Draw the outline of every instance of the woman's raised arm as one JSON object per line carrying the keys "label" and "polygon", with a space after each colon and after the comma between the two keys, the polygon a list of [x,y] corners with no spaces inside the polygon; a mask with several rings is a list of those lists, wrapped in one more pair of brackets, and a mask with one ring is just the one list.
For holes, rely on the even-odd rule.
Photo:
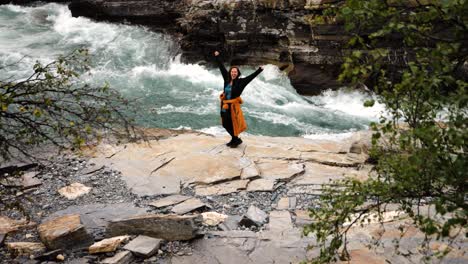
{"label": "woman's raised arm", "polygon": [[229,74],[227,70],[224,66],[220,59],[218,50],[217,52],[216,50],[214,53],[215,58],[222,75],[225,82],[228,82],[229,80]]}

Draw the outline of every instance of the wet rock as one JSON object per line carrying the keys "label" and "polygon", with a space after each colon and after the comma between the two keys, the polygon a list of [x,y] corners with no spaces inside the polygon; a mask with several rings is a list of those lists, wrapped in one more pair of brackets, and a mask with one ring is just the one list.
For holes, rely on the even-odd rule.
{"label": "wet rock", "polygon": [[158,250],[160,246],[160,244],[162,240],[151,237],[140,235],[125,246],[124,249],[128,250],[138,255],[142,256],[146,258],[150,257],[155,254]]}
{"label": "wet rock", "polygon": [[112,257],[106,258],[99,263],[106,264],[126,264],[130,263],[133,259],[133,256],[131,252],[129,251],[123,251],[119,252]]}
{"label": "wet rock", "polygon": [[111,235],[115,236],[122,235],[144,235],[171,241],[178,240],[190,240],[196,236],[202,221],[201,215],[182,216],[176,215],[160,215],[154,214],[152,215],[144,215],[131,217],[129,218],[111,221],[108,226],[107,232]]}
{"label": "wet rock", "polygon": [[227,215],[222,214],[215,212],[205,212],[201,214],[203,218],[203,224],[205,225],[212,226],[216,226],[220,224],[225,221],[228,217]]}
{"label": "wet rock", "polygon": [[242,190],[246,189],[247,185],[249,182],[249,180],[235,180],[228,182],[214,185],[210,186],[196,186],[195,191],[196,195],[200,196],[221,195],[237,192],[240,190]]}
{"label": "wet rock", "polygon": [[189,196],[179,195],[171,195],[158,200],[149,204],[150,205],[155,207],[158,208],[166,207],[172,205],[178,204],[190,198]]}
{"label": "wet rock", "polygon": [[13,255],[17,256],[21,255],[25,255],[29,256],[30,255],[39,254],[43,253],[46,249],[44,245],[45,244],[40,243],[30,242],[13,242],[9,243],[6,243],[7,248]]}
{"label": "wet rock", "polygon": [[84,225],[81,222],[80,215],[66,215],[68,216],[59,217],[41,224],[38,228],[39,235],[43,243],[50,249],[67,249],[80,247],[84,246],[88,246],[92,243],[93,239],[87,232]]}
{"label": "wet rock", "polygon": [[231,215],[227,217],[223,223],[219,225],[219,228],[224,231],[229,231],[238,229],[239,223],[243,217],[235,215]]}
{"label": "wet rock", "polygon": [[182,215],[200,208],[207,207],[207,205],[200,200],[195,198],[191,198],[173,207],[171,211],[177,214],[178,214]]}
{"label": "wet rock", "polygon": [[113,252],[123,243],[127,242],[130,238],[129,236],[116,236],[118,237],[107,238],[95,243],[89,247],[89,253],[92,254],[102,253],[109,252]]}
{"label": "wet rock", "polygon": [[275,184],[276,180],[268,179],[255,179],[257,180],[252,180],[249,184],[247,188],[247,191],[251,192],[254,191],[268,191],[270,192],[274,190],[275,188]]}
{"label": "wet rock", "polygon": [[249,227],[254,225],[257,226],[262,226],[266,221],[268,217],[268,215],[263,211],[255,206],[251,205],[248,210],[246,214],[243,217],[239,224],[243,226]]}
{"label": "wet rock", "polygon": [[57,259],[57,256],[63,253],[63,251],[62,249],[58,249],[56,250],[50,251],[36,257],[35,256],[35,260],[44,261],[53,261]]}
{"label": "wet rock", "polygon": [[64,187],[58,190],[59,193],[63,196],[70,200],[73,200],[79,197],[89,193],[91,189],[91,187],[88,187],[80,183],[72,183],[71,185]]}

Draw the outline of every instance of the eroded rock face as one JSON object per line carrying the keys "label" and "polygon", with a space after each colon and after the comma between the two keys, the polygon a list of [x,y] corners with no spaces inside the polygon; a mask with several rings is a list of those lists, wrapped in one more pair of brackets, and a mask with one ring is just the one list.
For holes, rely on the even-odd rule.
{"label": "eroded rock face", "polygon": [[191,0],[129,1],[113,0],[109,1],[95,0],[73,0],[69,6],[73,16],[84,16],[99,20],[114,21],[127,21],[148,26],[153,29],[175,33],[183,53],[182,59],[188,62],[213,61],[213,50],[220,50],[226,63],[251,65],[272,63],[284,68],[289,74],[292,84],[301,94],[317,94],[326,89],[339,87],[336,78],[343,58],[342,49],[347,38],[342,26],[333,24],[318,25],[314,24],[314,17],[330,4],[343,0],[219,0],[215,1]]}

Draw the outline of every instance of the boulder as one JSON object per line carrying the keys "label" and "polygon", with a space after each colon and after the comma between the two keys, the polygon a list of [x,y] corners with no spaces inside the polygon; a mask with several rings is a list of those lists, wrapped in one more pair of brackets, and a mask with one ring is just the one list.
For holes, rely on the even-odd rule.
{"label": "boulder", "polygon": [[68,215],[56,218],[52,220],[43,223],[38,227],[38,231],[41,239],[44,244],[50,249],[67,249],[83,247],[89,246],[92,243],[93,239],[87,232],[84,226],[81,221],[80,215],[76,214],[74,215]]}
{"label": "boulder", "polygon": [[164,215],[152,214],[150,215],[143,215],[111,221],[108,226],[107,233],[113,236],[124,235],[144,235],[167,240],[171,241],[178,240],[190,240],[196,236],[202,221],[202,217],[199,215],[184,216],[174,215]]}

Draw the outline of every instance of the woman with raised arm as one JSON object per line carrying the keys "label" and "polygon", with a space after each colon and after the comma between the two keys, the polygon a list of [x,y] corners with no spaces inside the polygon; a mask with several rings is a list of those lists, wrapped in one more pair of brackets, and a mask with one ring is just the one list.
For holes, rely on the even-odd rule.
{"label": "woman with raised arm", "polygon": [[241,108],[242,100],[240,96],[247,85],[259,74],[264,70],[261,66],[252,74],[244,78],[239,78],[241,73],[238,67],[232,66],[228,72],[219,58],[219,52],[215,50],[214,55],[224,80],[223,92],[220,96],[221,102],[221,117],[223,126],[232,138],[230,142],[225,145],[235,148],[242,143],[242,140],[238,137],[240,133],[247,129],[247,126]]}

